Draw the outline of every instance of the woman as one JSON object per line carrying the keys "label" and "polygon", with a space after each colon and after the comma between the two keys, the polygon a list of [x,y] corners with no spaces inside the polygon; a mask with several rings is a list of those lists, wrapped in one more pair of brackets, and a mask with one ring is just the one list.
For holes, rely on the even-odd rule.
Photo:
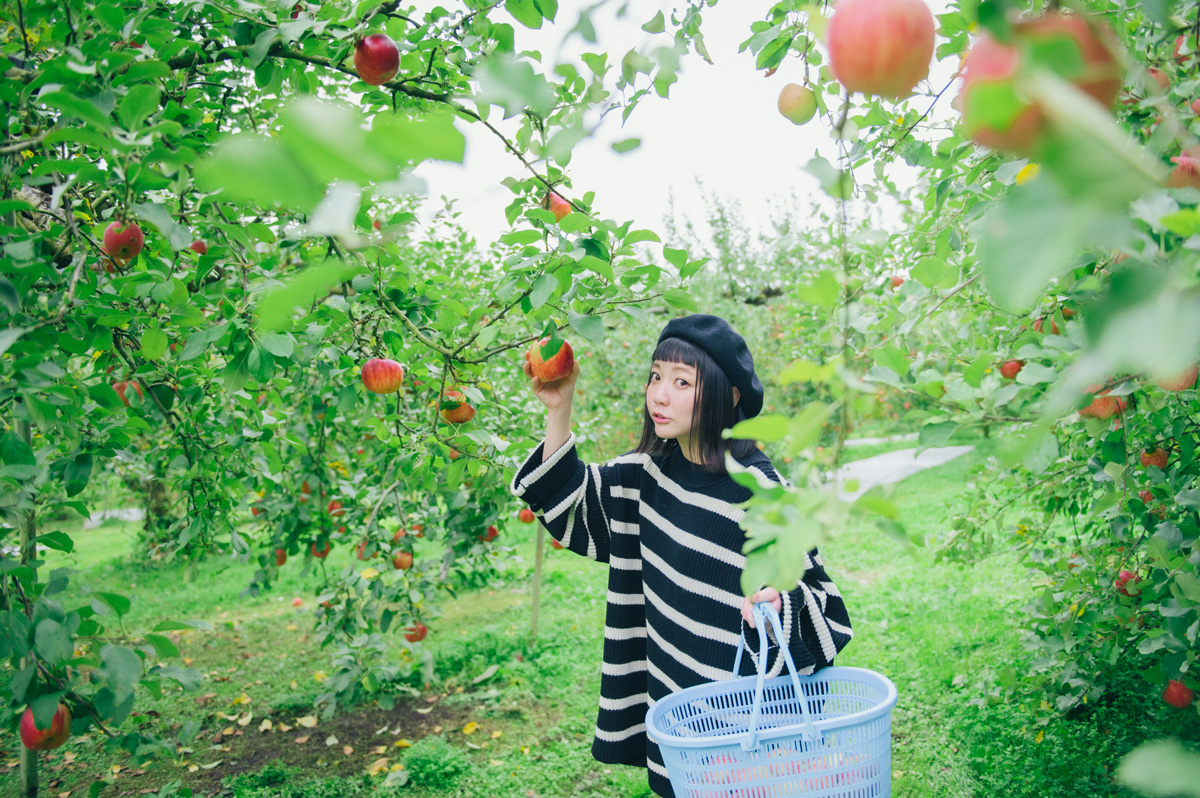
{"label": "woman", "polygon": [[[599,710],[592,753],[600,762],[647,767],[651,790],[666,798],[674,798],[657,746],[646,737],[644,721],[648,707],[668,694],[695,685],[730,678],[738,640],[745,633],[751,654],[742,665],[744,675],[755,673],[758,641],[750,616],[751,602],[770,601],[782,617],[783,636],[801,674],[828,666],[853,635],[846,608],[814,548],[796,588],[784,594],[767,587],[746,598],[740,590],[745,534],[738,524],[746,513],[736,505],[750,498],[750,491],[735,483],[725,470],[725,453],[769,481],[781,481],[769,459],[750,441],[722,441],[721,431],[760,412],[764,394],[747,344],[724,319],[712,315],[695,314],[670,321],[660,335],[646,385],[643,433],[636,449],[603,465],[581,463],[570,427],[571,404],[579,367],[560,381],[544,383],[523,366],[534,392],[549,412],[545,440],[518,471],[511,490],[529,504],[555,539],[574,552],[609,565],[609,586]],[[769,652],[768,675],[779,675],[784,665],[776,647]]]}

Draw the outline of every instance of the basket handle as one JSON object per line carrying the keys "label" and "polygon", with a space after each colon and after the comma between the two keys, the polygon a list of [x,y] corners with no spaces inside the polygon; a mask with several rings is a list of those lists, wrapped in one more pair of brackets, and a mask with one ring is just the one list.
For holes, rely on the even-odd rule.
{"label": "basket handle", "polygon": [[[811,742],[821,740],[821,734],[814,726],[807,700],[802,690],[793,659],[783,637],[782,623],[776,610],[770,602],[760,602],[752,606],[752,613],[760,638],[756,685],[749,729],[741,744],[742,748],[747,751],[757,748],[758,724],[760,716],[768,648],[767,620],[775,630],[781,653],[785,660],[802,713],[804,725],[802,735],[805,740]],[[738,676],[743,653],[746,647],[746,641],[744,633],[740,638],[732,677]]]}

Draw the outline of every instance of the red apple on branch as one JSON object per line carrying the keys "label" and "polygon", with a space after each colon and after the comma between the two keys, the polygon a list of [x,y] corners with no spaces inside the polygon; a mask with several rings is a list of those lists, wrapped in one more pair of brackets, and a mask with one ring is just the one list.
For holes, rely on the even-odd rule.
{"label": "red apple on branch", "polygon": [[1152,451],[1148,450],[1142,452],[1140,456],[1140,461],[1143,467],[1147,467],[1153,466],[1165,470],[1168,463],[1169,456],[1167,451],[1164,448],[1160,447]]}
{"label": "red apple on branch", "polygon": [[546,195],[543,201],[543,207],[551,211],[555,218],[555,222],[560,222],[566,216],[573,212],[573,207],[568,201],[556,192],[550,190]]}
{"label": "red apple on branch", "polygon": [[341,502],[337,500],[331,500],[326,508],[331,517],[341,517],[345,515],[345,510]]}
{"label": "red apple on branch", "polygon": [[1128,570],[1121,570],[1118,575],[1114,583],[1117,592],[1123,596],[1130,597],[1137,595],[1141,591],[1136,587],[1140,580],[1136,573]]}
{"label": "red apple on branch", "polygon": [[127,261],[135,257],[142,251],[144,244],[144,234],[136,222],[123,223],[119,221],[113,221],[104,231],[102,247],[106,254],[112,257]]}
{"label": "red apple on branch", "polygon": [[276,560],[276,566],[281,567],[287,562],[287,553],[285,548],[278,548],[275,550]]}
{"label": "red apple on branch", "polygon": [[112,386],[119,396],[123,404],[127,407],[129,406],[129,400],[125,393],[131,384],[139,398],[143,398],[143,392],[139,382],[133,381],[121,381],[113,384]]}
{"label": "red apple on branch", "polygon": [[477,535],[477,539],[483,542],[489,542],[495,539],[499,533],[497,527],[490,525],[487,528],[486,533]]}
{"label": "red apple on branch", "polygon": [[37,751],[51,750],[59,747],[70,737],[71,712],[65,704],[59,703],[48,728],[42,729],[37,728],[32,709],[26,709],[20,724],[20,738],[23,745],[30,750]]}
{"label": "red apple on branch", "polygon": [[405,640],[411,643],[418,642],[426,638],[428,630],[426,625],[418,622],[414,626],[408,627],[405,631],[404,636]]}
{"label": "red apple on branch", "polygon": [[1167,391],[1176,392],[1192,388],[1196,383],[1197,378],[1200,373],[1200,366],[1194,364],[1178,374],[1161,377],[1156,378],[1155,382],[1162,389]]}
{"label": "red apple on branch", "polygon": [[1105,389],[1100,385],[1092,385],[1085,389],[1086,393],[1094,395],[1089,405],[1078,411],[1080,416],[1090,418],[1107,419],[1125,410],[1127,405],[1123,397],[1113,397],[1108,395],[1110,389]]}
{"label": "red apple on branch", "polygon": [[386,34],[372,34],[355,42],[353,60],[357,74],[365,82],[372,85],[380,85],[392,79],[399,69],[400,59],[399,49],[394,41]]}
{"label": "red apple on branch", "polygon": [[397,392],[403,383],[404,371],[400,364],[393,360],[381,358],[376,358],[368,361],[362,368],[361,373],[362,381],[367,390],[377,394],[389,394]]}
{"label": "red apple on branch", "polygon": [[311,545],[311,551],[314,557],[318,559],[323,559],[327,557],[331,550],[331,543],[327,540],[322,549],[318,549],[318,544],[314,541]]}
{"label": "red apple on branch", "polygon": [[817,103],[815,93],[810,89],[795,83],[789,83],[784,86],[779,95],[777,105],[779,112],[788,120],[797,125],[803,125],[813,118],[817,110]]}
{"label": "red apple on branch", "polygon": [[573,351],[569,343],[564,340],[556,353],[547,360],[543,359],[543,347],[549,342],[550,338],[543,338],[531,345],[527,353],[527,358],[534,376],[538,378],[544,383],[550,383],[562,379],[570,374],[574,366],[574,358]]}
{"label": "red apple on branch", "polygon": [[464,394],[458,390],[450,389],[445,392],[442,399],[441,417],[448,423],[459,424],[469,422],[476,414],[475,408],[468,403]]}
{"label": "red apple on branch", "polygon": [[196,240],[190,245],[190,249],[201,255],[207,255],[208,249],[206,242],[202,240]]}
{"label": "red apple on branch", "polygon": [[1040,149],[1048,123],[1044,111],[1019,85],[1020,76],[1028,72],[1031,58],[1039,67],[1048,68],[1094,98],[1107,109],[1112,108],[1123,82],[1115,37],[1103,22],[1079,15],[1051,12],[1041,16],[1017,21],[1012,27],[1012,40],[1002,43],[983,33],[963,61],[963,85],[956,103],[962,113],[965,131],[976,142],[994,149],[1030,155]]}
{"label": "red apple on branch", "polygon": [[519,520],[524,523],[532,523],[537,519],[534,513],[530,508],[526,507],[520,510],[519,516]]}
{"label": "red apple on branch", "polygon": [[557,540],[551,537],[551,544],[554,549],[559,550],[563,549],[565,547]]}
{"label": "red apple on branch", "polygon": [[1000,367],[1000,373],[1005,379],[1014,380],[1025,364],[1025,361],[1012,359],[1004,362]]}
{"label": "red apple on branch", "polygon": [[1163,700],[1170,705],[1179,709],[1185,709],[1191,705],[1195,699],[1195,695],[1193,690],[1180,681],[1172,679],[1168,681],[1167,685],[1162,695]]}
{"label": "red apple on branch", "polygon": [[393,557],[392,562],[394,569],[401,570],[407,570],[413,565],[413,555],[411,552],[403,551],[398,553]]}
{"label": "red apple on branch", "polygon": [[927,76],[934,52],[935,26],[933,15],[922,0],[839,0],[825,30],[831,69],[839,82],[849,91],[895,99],[907,97],[918,83]]}

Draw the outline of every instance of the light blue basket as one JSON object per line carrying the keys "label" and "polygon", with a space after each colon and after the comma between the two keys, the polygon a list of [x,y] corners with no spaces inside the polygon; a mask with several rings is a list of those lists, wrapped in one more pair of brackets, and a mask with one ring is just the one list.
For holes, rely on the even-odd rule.
{"label": "light blue basket", "polygon": [[886,677],[867,669],[830,666],[810,676],[798,676],[788,648],[780,646],[790,673],[766,680],[763,672],[767,659],[766,620],[775,628],[777,639],[783,640],[780,618],[771,603],[760,603],[752,609],[761,642],[757,676],[737,677],[746,643],[744,636],[739,644],[732,679],[689,688],[663,698],[646,713],[647,736],[659,745],[676,798],[773,798],[793,795],[808,798],[885,798],[891,791],[891,710],[897,700],[896,686]]}

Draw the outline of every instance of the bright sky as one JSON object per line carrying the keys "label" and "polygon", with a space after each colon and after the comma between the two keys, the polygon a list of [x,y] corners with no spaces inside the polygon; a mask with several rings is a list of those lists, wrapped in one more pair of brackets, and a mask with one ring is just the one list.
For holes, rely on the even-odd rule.
{"label": "bright sky", "polygon": [[[802,197],[819,193],[818,182],[801,168],[817,153],[834,163],[838,155],[828,126],[817,119],[799,127],[780,116],[776,106],[779,91],[788,82],[803,83],[802,63],[789,57],[774,76],[766,79],[749,52],[738,53],[739,44],[751,36],[750,25],[764,17],[773,4],[770,0],[727,0],[703,11],[702,31],[713,65],[691,53],[681,64],[679,81],[671,88],[669,100],[652,96],[643,100],[622,129],[619,112],[608,115],[596,136],[577,145],[567,171],[573,183],[572,198],[595,190],[595,210],[601,215],[660,231],[673,193],[677,219],[685,215],[699,223],[704,217],[704,203],[695,181],[700,178],[708,191],[740,203],[744,220],[754,229],[766,229],[768,209],[794,193]],[[513,196],[500,182],[505,176],[522,174],[523,167],[504,148],[499,139],[480,125],[459,124],[468,138],[465,164],[425,164],[417,173],[426,180],[429,197],[456,196],[464,225],[482,241],[490,241],[508,229],[503,210]],[[519,47],[540,49],[548,72],[559,58],[574,61],[583,49],[608,51],[612,64],[631,47],[668,42],[664,34],[654,37],[639,29],[661,9],[669,19],[673,3],[650,0],[605,3],[592,15],[600,44],[588,45],[575,35],[559,57],[560,40],[578,19],[579,0],[561,0],[556,24],[534,32],[517,25]],[[611,143],[633,137],[642,139],[640,148],[624,154],[612,152]],[[622,5],[629,9],[624,19],[616,19],[616,13]],[[923,111],[928,101],[922,97],[917,106]],[[502,127],[509,135],[516,127]]]}

